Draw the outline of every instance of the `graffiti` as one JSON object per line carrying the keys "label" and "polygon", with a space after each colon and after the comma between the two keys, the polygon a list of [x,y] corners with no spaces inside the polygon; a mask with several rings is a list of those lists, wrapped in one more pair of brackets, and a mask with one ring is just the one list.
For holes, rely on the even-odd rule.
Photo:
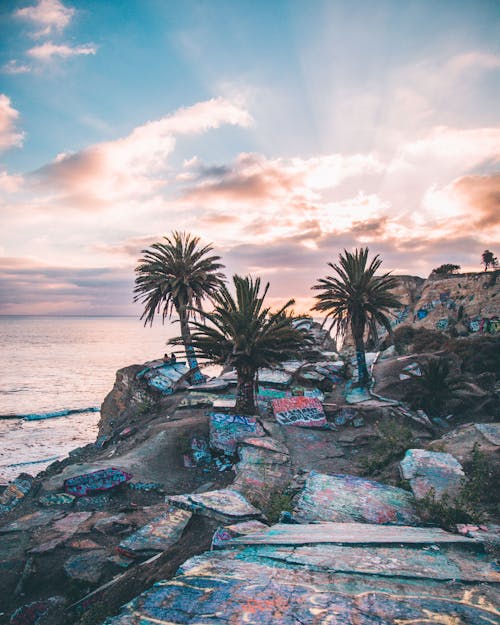
{"label": "graffiti", "polygon": [[419,320],[423,319],[428,316],[428,312],[426,309],[422,308],[420,308],[417,312],[417,317]]}
{"label": "graffiti", "polygon": [[443,319],[439,319],[436,324],[436,328],[441,331],[443,331],[447,330],[449,326],[449,322],[448,318],[441,318]]}
{"label": "graffiti", "polygon": [[272,369],[260,369],[258,373],[258,379],[260,383],[267,384],[272,384],[282,386],[288,386],[291,381],[291,375],[285,371],[283,371]]}
{"label": "graffiti", "polygon": [[264,432],[262,428],[255,417],[240,415],[230,415],[222,413],[212,413],[209,415],[210,441],[210,446],[228,454],[235,454],[237,443],[248,437],[263,436]]}
{"label": "graffiti", "polygon": [[321,427],[326,425],[326,418],[322,404],[317,398],[312,398],[301,396],[273,400],[272,404],[275,417],[278,422],[282,425],[291,425],[301,427]]}
{"label": "graffiti", "polygon": [[177,542],[191,517],[192,516],[190,512],[177,508],[169,507],[167,511],[161,515],[155,518],[120,543],[117,549],[123,555],[133,558],[148,552],[153,552],[164,551]]}
{"label": "graffiti", "polygon": [[424,498],[432,489],[436,497],[442,497],[445,493],[452,494],[458,491],[464,477],[463,469],[459,462],[449,453],[435,452],[419,449],[409,449],[400,463],[401,472],[404,479],[409,480],[412,491],[415,497],[419,499]]}
{"label": "graffiti", "polygon": [[479,318],[473,318],[475,319],[471,319],[469,323],[469,327],[470,331],[474,333],[479,331],[481,326],[481,319]]}
{"label": "graffiti", "polygon": [[347,475],[326,475],[311,471],[306,481],[303,489],[294,507],[293,514],[294,518],[303,523],[338,522],[354,522],[401,525],[415,525],[418,521],[411,493],[405,490],[363,478]]}
{"label": "graffiti", "polygon": [[178,408],[195,408],[199,407],[212,406],[214,402],[218,399],[218,395],[214,393],[204,392],[190,392],[179,404]]}
{"label": "graffiti", "polygon": [[231,522],[237,520],[243,521],[260,518],[262,513],[247,501],[243,495],[235,490],[229,489],[221,489],[198,494],[193,493],[189,494],[170,496],[166,498],[166,503],[181,509],[226,522]]}
{"label": "graffiti", "polygon": [[355,418],[357,414],[356,410],[349,408],[342,408],[335,417],[334,421],[336,425],[346,425],[350,421],[351,421]]}
{"label": "graffiti", "polygon": [[33,484],[34,478],[27,474],[20,474],[13,482],[9,484],[0,496],[0,514],[8,512],[14,508],[29,493]]}
{"label": "graffiti", "polygon": [[72,504],[75,500],[75,496],[70,494],[62,493],[58,493],[54,494],[49,494],[42,496],[39,500],[40,504],[44,506],[67,506]]}
{"label": "graffiti", "polygon": [[66,493],[71,494],[77,497],[82,497],[97,491],[108,490],[118,486],[130,480],[134,476],[124,471],[111,467],[112,468],[103,469],[90,473],[69,478],[64,481],[64,489]]}
{"label": "graffiti", "polygon": [[175,383],[188,373],[187,367],[182,363],[177,363],[175,364],[163,364],[160,366],[150,368],[148,367],[137,374],[137,378],[145,378],[150,386],[158,390],[164,394],[173,394]]}

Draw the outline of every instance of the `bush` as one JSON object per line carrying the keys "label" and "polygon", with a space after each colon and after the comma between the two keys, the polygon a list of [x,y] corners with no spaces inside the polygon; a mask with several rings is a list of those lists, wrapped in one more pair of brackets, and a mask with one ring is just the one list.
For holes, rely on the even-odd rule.
{"label": "bush", "polygon": [[441,526],[447,529],[455,529],[455,524],[466,523],[482,523],[485,519],[485,504],[492,495],[498,497],[496,493],[499,476],[498,469],[492,468],[491,464],[485,454],[480,450],[480,446],[476,443],[473,448],[472,459],[467,475],[463,480],[459,491],[456,496],[445,495],[437,499],[433,490],[428,493],[426,497],[417,502],[417,509],[423,521]]}
{"label": "bush", "polygon": [[377,441],[372,446],[370,455],[362,460],[363,474],[369,475],[380,470],[390,463],[402,459],[406,451],[411,448],[418,446],[414,440],[412,430],[407,426],[393,419],[376,424],[376,429],[378,437]]}
{"label": "bush", "polygon": [[459,270],[460,270],[461,266],[460,265],[452,264],[444,264],[432,270],[432,274],[433,273],[437,275],[445,275],[452,274]]}
{"label": "bush", "polygon": [[448,342],[446,346],[447,350],[456,354],[461,359],[461,368],[462,372],[477,375],[486,372],[490,372],[496,375],[497,380],[500,376],[500,336],[483,337],[472,337],[468,339],[454,340]]}
{"label": "bush", "polygon": [[432,352],[440,350],[445,346],[448,341],[448,337],[441,332],[424,328],[415,328],[411,326],[403,326],[396,329],[394,333],[394,343],[398,352],[403,353],[409,345],[413,345],[413,349],[414,353]]}

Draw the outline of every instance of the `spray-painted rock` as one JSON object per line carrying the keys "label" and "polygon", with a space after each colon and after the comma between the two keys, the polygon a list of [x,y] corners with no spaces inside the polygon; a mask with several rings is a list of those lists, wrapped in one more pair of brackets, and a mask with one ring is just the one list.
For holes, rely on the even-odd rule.
{"label": "spray-painted rock", "polygon": [[452,495],[458,492],[464,477],[464,473],[461,465],[450,453],[435,452],[419,449],[409,449],[400,463],[400,469],[404,479],[409,480],[414,496],[420,499],[433,492],[438,499],[446,493]]}
{"label": "spray-painted rock", "polygon": [[170,507],[165,513],[155,518],[120,543],[118,547],[119,552],[129,557],[135,557],[153,552],[157,552],[164,551],[177,542],[192,515],[188,511],[172,507]]}
{"label": "spray-painted rock", "polygon": [[[125,606],[120,614],[107,620],[106,625],[147,625],[155,623],[168,623],[172,625],[192,625],[204,623],[230,623],[234,625],[278,625],[344,623],[367,625],[459,623],[465,625],[491,625],[497,618],[498,595],[493,583],[499,576],[481,554],[477,554],[473,541],[458,537],[439,543],[439,551],[419,544],[404,544],[405,529],[412,531],[422,528],[376,527],[375,532],[390,534],[384,544],[344,546],[333,543],[310,545],[307,529],[321,529],[321,526],[286,526],[303,530],[303,541],[292,546],[267,544],[238,547],[237,541],[253,539],[258,534],[250,534],[234,540],[232,549],[214,551],[197,556],[185,562],[171,581],[160,582]],[[358,543],[368,526],[358,525]],[[273,537],[275,526],[266,530],[269,537]],[[394,546],[389,540],[400,543]]]}
{"label": "spray-painted rock", "polygon": [[368,523],[407,525],[416,524],[418,520],[415,509],[412,495],[405,490],[358,477],[346,475],[326,475],[312,471],[307,478],[303,489],[294,506],[293,517],[303,523],[336,522],[345,522],[354,521]]}
{"label": "spray-painted rock", "polygon": [[210,426],[210,446],[228,454],[234,454],[238,443],[246,438],[263,436],[264,432],[262,428],[255,417],[242,415],[232,415],[221,413],[212,413],[210,416],[209,428]]}
{"label": "spray-painted rock", "polygon": [[222,489],[198,494],[190,494],[170,496],[166,498],[166,502],[176,507],[229,523],[229,522],[237,520],[241,521],[255,519],[261,517],[261,511],[249,503],[242,494],[234,490],[228,489]]}
{"label": "spray-painted rock", "polygon": [[125,471],[112,467],[69,478],[64,481],[64,488],[66,493],[73,495],[77,497],[82,497],[98,491],[105,491],[116,487],[130,480],[133,476]]}
{"label": "spray-painted rock", "polygon": [[302,396],[295,396],[287,398],[277,399],[272,401],[274,415],[277,421],[283,425],[291,425],[301,427],[323,427],[326,423],[326,418],[321,401],[317,398],[306,397]]}
{"label": "spray-painted rock", "polygon": [[31,475],[22,473],[13,482],[9,484],[0,496],[0,514],[9,512],[23,500],[30,491],[32,487],[34,479]]}

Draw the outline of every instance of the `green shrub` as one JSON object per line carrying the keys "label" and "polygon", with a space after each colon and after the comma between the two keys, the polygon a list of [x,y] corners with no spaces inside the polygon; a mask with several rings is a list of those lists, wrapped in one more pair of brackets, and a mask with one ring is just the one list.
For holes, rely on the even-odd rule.
{"label": "green shrub", "polygon": [[281,512],[286,511],[291,512],[293,507],[292,504],[293,496],[290,494],[277,492],[272,494],[265,509],[265,513],[269,521],[272,523],[278,522]]}
{"label": "green shrub", "polygon": [[496,493],[498,480],[498,469],[493,468],[485,454],[480,449],[480,445],[475,443],[472,454],[472,460],[458,492],[455,496],[445,495],[438,499],[432,489],[423,499],[417,501],[417,509],[423,521],[441,526],[447,529],[455,529],[455,524],[466,523],[484,523],[486,513],[484,504],[492,497],[498,497]]}
{"label": "green shrub", "polygon": [[393,419],[377,424],[376,429],[378,438],[371,448],[370,455],[362,460],[363,473],[366,475],[379,471],[393,461],[400,460],[408,449],[418,446],[414,440],[412,430],[407,426]]}

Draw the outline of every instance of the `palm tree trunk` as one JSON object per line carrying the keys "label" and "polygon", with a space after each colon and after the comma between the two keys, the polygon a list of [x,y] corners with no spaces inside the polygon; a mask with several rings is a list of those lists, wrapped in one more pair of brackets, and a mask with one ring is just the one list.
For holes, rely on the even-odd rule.
{"label": "palm tree trunk", "polygon": [[246,415],[254,415],[256,411],[255,402],[255,372],[244,372],[238,371],[238,380],[236,394],[236,412]]}
{"label": "palm tree trunk", "polygon": [[368,387],[370,378],[367,367],[366,360],[364,340],[364,327],[357,327],[353,325],[352,330],[356,351],[356,358],[358,370],[358,382],[362,387]]}
{"label": "palm tree trunk", "polygon": [[182,340],[183,340],[188,366],[191,372],[191,382],[193,385],[203,383],[205,379],[200,371],[194,348],[191,343],[191,335],[188,320],[185,309],[181,309],[179,312],[179,316]]}

